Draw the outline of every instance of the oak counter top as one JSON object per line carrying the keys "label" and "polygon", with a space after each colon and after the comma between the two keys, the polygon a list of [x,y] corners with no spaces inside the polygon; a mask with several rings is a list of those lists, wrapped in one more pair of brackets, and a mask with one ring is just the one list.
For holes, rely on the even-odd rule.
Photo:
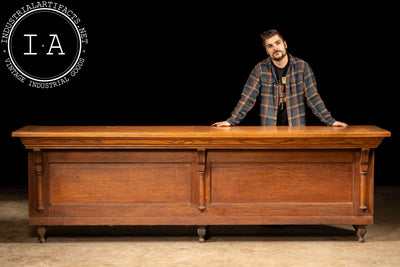
{"label": "oak counter top", "polygon": [[267,126],[247,126],[225,127],[199,126],[26,126],[13,132],[12,137],[19,137],[27,149],[145,149],[149,148],[168,149],[302,149],[377,148],[384,138],[390,136],[390,132],[375,126],[351,126],[347,128],[322,126],[301,126],[297,127],[279,126],[275,127]]}
{"label": "oak counter top", "polygon": [[13,137],[90,137],[98,137],[111,138],[115,137],[128,138],[152,138],[156,137],[173,138],[208,138],[212,137],[217,138],[227,138],[231,137],[238,138],[261,138],[265,137],[270,138],[280,138],[284,137],[291,138],[295,137],[299,138],[310,137],[308,138],[329,137],[333,138],[348,137],[390,137],[390,132],[375,126],[350,126],[346,128],[340,127],[316,126],[251,126],[219,127],[203,126],[26,126],[12,133]]}

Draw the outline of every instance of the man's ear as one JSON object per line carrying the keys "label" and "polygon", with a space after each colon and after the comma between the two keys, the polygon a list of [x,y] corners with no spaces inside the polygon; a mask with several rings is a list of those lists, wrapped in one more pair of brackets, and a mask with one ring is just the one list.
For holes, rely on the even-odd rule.
{"label": "man's ear", "polygon": [[284,46],[286,50],[287,48],[287,43],[288,42],[284,41]]}

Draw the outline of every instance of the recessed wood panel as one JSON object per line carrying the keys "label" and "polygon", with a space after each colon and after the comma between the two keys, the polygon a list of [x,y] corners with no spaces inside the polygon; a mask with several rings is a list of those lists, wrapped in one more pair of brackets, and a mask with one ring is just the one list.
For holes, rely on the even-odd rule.
{"label": "recessed wood panel", "polygon": [[191,203],[191,198],[192,164],[186,163],[84,163],[77,164],[71,163],[64,163],[62,164],[49,164],[49,175],[50,203]]}
{"label": "recessed wood panel", "polygon": [[214,163],[211,168],[211,202],[216,203],[220,202],[225,203],[257,203],[280,202],[284,203],[297,202],[352,202],[353,165],[349,163],[239,163]]}

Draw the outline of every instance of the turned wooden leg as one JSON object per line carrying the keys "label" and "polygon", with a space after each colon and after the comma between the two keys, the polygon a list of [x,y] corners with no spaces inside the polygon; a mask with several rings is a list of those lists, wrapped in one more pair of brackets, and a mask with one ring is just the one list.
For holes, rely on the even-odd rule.
{"label": "turned wooden leg", "polygon": [[38,226],[37,228],[37,232],[39,236],[39,239],[40,243],[45,243],[45,233],[46,235],[47,226]]}
{"label": "turned wooden leg", "polygon": [[363,243],[365,241],[364,237],[367,231],[366,226],[364,225],[353,225],[354,228],[357,235],[359,239],[358,241],[361,243]]}
{"label": "turned wooden leg", "polygon": [[197,230],[198,235],[199,237],[199,241],[200,243],[204,243],[206,238],[205,237],[207,233],[207,227],[205,226],[199,226]]}

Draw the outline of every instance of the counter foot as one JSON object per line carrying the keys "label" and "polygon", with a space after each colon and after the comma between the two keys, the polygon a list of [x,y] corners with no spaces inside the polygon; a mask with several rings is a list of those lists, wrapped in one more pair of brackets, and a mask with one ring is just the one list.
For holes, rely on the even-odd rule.
{"label": "counter foot", "polygon": [[364,243],[365,240],[364,237],[367,231],[366,226],[364,225],[353,225],[354,228],[357,235],[359,239],[357,240],[361,243]]}
{"label": "counter foot", "polygon": [[39,236],[39,239],[40,243],[45,243],[45,235],[47,230],[47,226],[38,226],[37,228],[37,232]]}
{"label": "counter foot", "polygon": [[207,227],[205,226],[199,226],[197,230],[198,235],[199,237],[199,241],[200,243],[204,243],[206,239],[207,229]]}

